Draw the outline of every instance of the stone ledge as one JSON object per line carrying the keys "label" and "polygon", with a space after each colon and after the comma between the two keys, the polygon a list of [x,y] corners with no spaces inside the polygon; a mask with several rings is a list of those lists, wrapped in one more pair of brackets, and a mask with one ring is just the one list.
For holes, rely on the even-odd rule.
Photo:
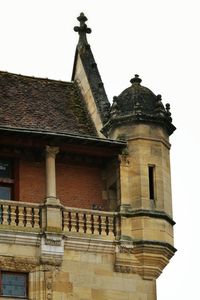
{"label": "stone ledge", "polygon": [[170,223],[172,226],[176,224],[173,220],[169,215],[162,211],[158,211],[146,210],[142,209],[134,210],[131,208],[131,205],[128,205],[121,207],[120,215],[124,217],[130,218],[134,217],[138,217],[145,216],[153,218],[163,219]]}
{"label": "stone ledge", "polygon": [[117,242],[118,241],[105,240],[92,238],[91,240],[91,237],[66,236],[68,237],[65,237],[65,249],[72,250],[85,251],[103,253],[115,253],[115,249]]}
{"label": "stone ledge", "polygon": [[21,245],[36,246],[37,248],[40,244],[41,236],[39,233],[33,232],[15,232],[8,230],[3,230],[5,231],[0,231],[0,243],[14,244]]}

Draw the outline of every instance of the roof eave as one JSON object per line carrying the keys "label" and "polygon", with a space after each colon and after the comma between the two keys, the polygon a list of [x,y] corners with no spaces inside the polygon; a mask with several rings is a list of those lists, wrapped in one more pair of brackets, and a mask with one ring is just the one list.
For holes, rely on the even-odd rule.
{"label": "roof eave", "polygon": [[14,133],[19,134],[23,134],[31,136],[31,135],[38,136],[45,136],[49,138],[58,138],[62,139],[66,141],[72,141],[75,143],[86,144],[92,144],[98,146],[113,148],[117,148],[121,149],[125,147],[126,146],[126,142],[121,140],[116,140],[100,138],[91,136],[75,134],[71,134],[63,132],[54,132],[46,130],[38,130],[30,128],[22,128],[14,127],[0,126],[0,132]]}

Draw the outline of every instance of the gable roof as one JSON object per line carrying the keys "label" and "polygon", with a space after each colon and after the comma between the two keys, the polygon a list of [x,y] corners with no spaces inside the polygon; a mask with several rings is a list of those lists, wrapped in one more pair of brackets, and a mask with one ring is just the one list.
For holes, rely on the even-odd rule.
{"label": "gable roof", "polygon": [[77,85],[73,82],[66,82],[32,77],[14,74],[6,72],[0,72],[0,126],[27,128],[38,130],[46,130],[54,132],[59,132],[82,135],[97,136],[96,131],[88,113],[84,101]]}

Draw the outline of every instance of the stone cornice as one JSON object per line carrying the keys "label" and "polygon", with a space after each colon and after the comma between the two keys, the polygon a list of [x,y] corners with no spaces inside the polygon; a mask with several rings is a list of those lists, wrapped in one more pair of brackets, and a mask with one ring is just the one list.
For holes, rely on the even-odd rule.
{"label": "stone cornice", "polygon": [[122,125],[126,125],[143,123],[152,124],[156,124],[159,126],[163,127],[170,136],[175,130],[177,128],[170,122],[165,118],[159,117],[149,114],[137,114],[133,113],[128,115],[115,116],[111,117],[101,130],[103,134],[108,134],[109,130],[120,126]]}
{"label": "stone cornice", "polygon": [[154,138],[146,136],[135,136],[127,139],[129,140],[127,141],[138,140],[144,140],[156,142],[160,143],[160,142],[169,149],[171,148],[171,145],[166,139],[162,138]]}
{"label": "stone cornice", "polygon": [[21,231],[20,232],[18,231],[14,232],[13,230],[2,230],[4,231],[0,231],[0,243],[7,244],[11,244],[15,243],[17,245],[36,246],[37,248],[40,244],[41,236],[41,234],[35,232]]}
{"label": "stone cornice", "polygon": [[131,208],[127,207],[124,211],[120,211],[120,215],[124,217],[132,218],[133,217],[141,217],[145,216],[148,217],[161,219],[165,220],[171,224],[172,226],[176,224],[173,220],[169,215],[162,211],[156,211],[140,209],[136,210],[132,210]]}
{"label": "stone cornice", "polygon": [[148,240],[133,240],[132,241],[121,240],[119,245],[116,247],[115,266],[115,271],[125,273],[131,273],[140,275],[142,278],[152,280],[158,278],[164,268],[168,263],[171,258],[174,254],[176,250],[173,246],[167,243],[163,242]]}
{"label": "stone cornice", "polygon": [[117,241],[113,240],[105,239],[104,240],[97,237],[91,238],[91,236],[86,237],[84,236],[76,236],[72,235],[70,236],[66,236],[65,239],[65,246],[64,246],[66,250],[86,251],[90,252],[103,253],[112,253],[112,255],[115,251]]}
{"label": "stone cornice", "polygon": [[166,242],[151,240],[131,240],[131,246],[130,244],[130,240],[127,246],[126,241],[126,237],[124,240],[123,237],[122,235],[120,242],[121,246],[121,249],[127,249],[127,252],[129,249],[129,253],[135,252],[132,250],[138,247],[160,247],[168,249],[172,254],[172,255],[178,250],[170,244]]}

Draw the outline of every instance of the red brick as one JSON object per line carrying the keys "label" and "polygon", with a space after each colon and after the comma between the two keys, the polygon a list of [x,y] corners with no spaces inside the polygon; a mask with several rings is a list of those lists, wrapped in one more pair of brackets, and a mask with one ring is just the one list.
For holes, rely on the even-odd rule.
{"label": "red brick", "polygon": [[[102,184],[101,169],[97,167],[80,165],[76,165],[64,163],[56,163],[56,176],[57,196],[60,200],[63,205],[71,207],[89,208],[90,210],[94,204],[100,208],[105,209],[105,203],[102,199]],[[19,167],[19,197],[20,201],[40,203],[44,201],[45,197],[45,162],[33,162],[20,160]]]}
{"label": "red brick", "polygon": [[45,164],[40,162],[33,162],[20,160],[19,167],[19,197],[20,201],[40,203],[44,201],[45,195]]}
{"label": "red brick", "polygon": [[99,207],[104,208],[105,204],[102,200],[102,184],[101,169],[97,167],[87,166],[83,166],[64,164],[58,163],[56,172],[57,176],[57,195],[63,205],[67,206],[85,208],[92,208],[93,204],[95,204]]}

